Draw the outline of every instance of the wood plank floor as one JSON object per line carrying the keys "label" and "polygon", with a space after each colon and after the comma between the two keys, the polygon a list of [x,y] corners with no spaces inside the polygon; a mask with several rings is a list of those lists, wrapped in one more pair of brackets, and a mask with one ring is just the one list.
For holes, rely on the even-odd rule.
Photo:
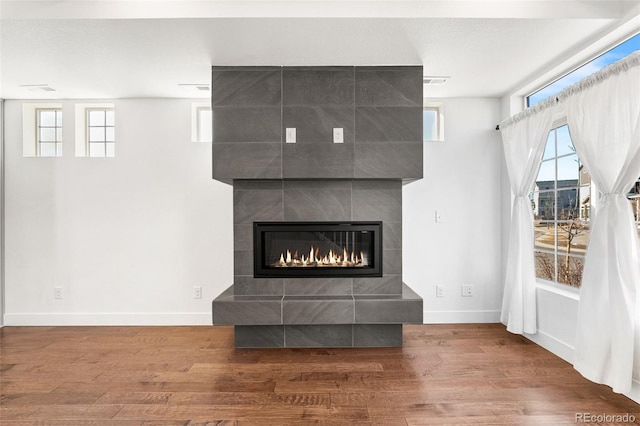
{"label": "wood plank floor", "polygon": [[0,329],[0,424],[5,425],[260,425],[435,425],[452,424],[517,425],[530,424],[553,425],[576,424],[576,413],[607,414],[632,414],[640,424],[640,405],[602,385],[596,385],[582,378],[569,364],[522,337],[508,333],[501,324],[468,324],[464,325],[420,325],[404,326],[404,348],[360,349],[233,349],[233,328],[229,327],[7,327]]}

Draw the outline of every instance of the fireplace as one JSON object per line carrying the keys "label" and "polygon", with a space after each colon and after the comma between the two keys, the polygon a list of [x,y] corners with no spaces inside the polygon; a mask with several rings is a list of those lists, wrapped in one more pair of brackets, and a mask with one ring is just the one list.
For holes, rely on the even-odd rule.
{"label": "fireplace", "polygon": [[280,277],[382,277],[382,222],[254,222],[254,278]]}
{"label": "fireplace", "polygon": [[[423,300],[402,281],[402,185],[423,177],[422,115],[422,66],[359,67],[239,67],[219,66],[212,69],[213,179],[233,185],[233,283],[213,301],[213,325],[234,325],[236,347],[401,347],[403,324],[423,322]],[[343,133],[342,143],[332,143],[334,133]],[[297,135],[295,144],[287,140],[291,130]]]}

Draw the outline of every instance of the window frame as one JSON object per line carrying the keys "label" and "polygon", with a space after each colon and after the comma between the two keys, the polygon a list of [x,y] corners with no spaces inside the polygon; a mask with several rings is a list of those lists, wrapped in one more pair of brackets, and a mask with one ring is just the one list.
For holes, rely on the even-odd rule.
{"label": "window frame", "polygon": [[[116,125],[115,124],[115,117],[116,109],[114,103],[80,103],[75,105],[75,157],[102,158],[115,158],[115,148],[117,136],[115,134]],[[114,149],[114,155],[110,156],[106,156],[106,145],[105,148],[105,156],[96,156],[90,157],[89,144],[89,113],[92,111],[97,111],[101,110],[107,111],[108,110],[113,111],[114,115],[114,125],[106,127],[113,127],[114,131],[114,141],[104,141],[104,143],[113,143]],[[106,129],[105,131],[105,139],[106,137]]]}
{"label": "window frame", "polygon": [[[37,110],[42,109],[60,109],[64,115],[65,108],[61,102],[22,102],[22,156],[26,158],[61,158],[61,156],[47,156],[43,157],[38,155],[38,115]],[[62,125],[63,133],[61,140],[61,145],[62,153],[64,153],[64,128],[65,126],[63,121]]]}
{"label": "window frame", "polygon": [[191,141],[197,143],[211,143],[213,139],[205,139],[201,133],[201,113],[204,111],[213,111],[210,102],[192,102],[192,110],[191,114],[192,118]]}

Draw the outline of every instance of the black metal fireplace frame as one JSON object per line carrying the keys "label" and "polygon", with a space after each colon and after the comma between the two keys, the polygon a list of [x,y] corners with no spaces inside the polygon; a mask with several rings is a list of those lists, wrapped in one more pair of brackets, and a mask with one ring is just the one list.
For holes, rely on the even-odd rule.
{"label": "black metal fireplace frame", "polygon": [[[352,222],[254,222],[253,227],[254,257],[254,278],[302,278],[335,277],[382,277],[382,222]],[[365,268],[342,268],[320,267],[290,268],[271,268],[263,267],[265,249],[264,245],[263,232],[268,231],[274,232],[283,231],[289,232],[294,231],[309,231],[311,226],[315,231],[351,231],[355,232],[360,231],[373,232],[373,240],[371,257],[373,261],[373,266]]]}

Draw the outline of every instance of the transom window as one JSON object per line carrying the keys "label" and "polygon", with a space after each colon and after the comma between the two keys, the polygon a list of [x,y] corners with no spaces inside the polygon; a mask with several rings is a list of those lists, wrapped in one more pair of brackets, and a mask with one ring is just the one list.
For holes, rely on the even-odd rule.
{"label": "transom window", "polygon": [[443,120],[443,103],[436,103],[430,102],[428,103],[424,103],[423,108],[423,142],[438,141],[442,141],[444,138],[443,129],[444,125]]}
{"label": "transom window", "polygon": [[604,53],[590,61],[568,73],[526,97],[526,105],[530,107],[550,97],[559,93],[566,88],[576,83],[591,74],[623,58],[640,49],[640,33],[632,37],[608,50]]}
{"label": "transom window", "polygon": [[36,156],[41,157],[62,157],[62,108],[40,108],[36,110]]}
{"label": "transom window", "polygon": [[87,110],[87,152],[89,157],[115,157],[115,134],[114,111],[112,108],[106,108],[100,109],[92,108]]}
{"label": "transom window", "polygon": [[199,107],[198,110],[198,133],[197,137],[199,142],[212,142],[212,111],[210,107]]}
{"label": "transom window", "polygon": [[211,106],[209,102],[192,102],[192,142],[212,142],[213,125],[212,122],[213,119]]}
{"label": "transom window", "polygon": [[555,128],[549,133],[541,166],[531,196],[534,217],[536,273],[538,278],[576,287],[580,287],[585,254],[590,231],[591,201],[591,179],[576,155],[567,124]]}

